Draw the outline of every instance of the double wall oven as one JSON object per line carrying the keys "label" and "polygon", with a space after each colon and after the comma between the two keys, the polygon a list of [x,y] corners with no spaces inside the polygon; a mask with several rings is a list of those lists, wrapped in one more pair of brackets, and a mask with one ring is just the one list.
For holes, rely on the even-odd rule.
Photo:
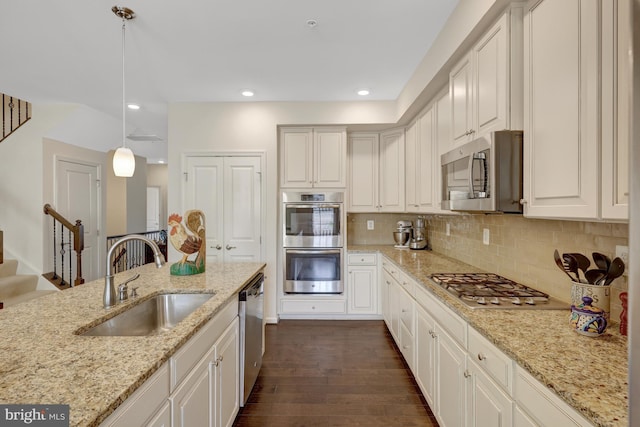
{"label": "double wall oven", "polygon": [[343,206],[344,192],[283,192],[282,198],[284,281],[283,292],[290,294],[339,294],[343,292],[342,267],[344,244]]}

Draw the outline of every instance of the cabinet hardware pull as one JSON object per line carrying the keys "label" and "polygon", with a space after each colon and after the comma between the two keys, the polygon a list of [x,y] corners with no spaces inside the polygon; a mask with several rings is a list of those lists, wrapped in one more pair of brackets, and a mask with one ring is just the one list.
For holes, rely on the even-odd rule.
{"label": "cabinet hardware pull", "polygon": [[479,352],[477,356],[479,361],[486,360],[486,356],[484,354],[480,353]]}
{"label": "cabinet hardware pull", "polygon": [[465,378],[467,378],[471,377],[471,373],[467,370],[465,370],[464,374],[463,374]]}
{"label": "cabinet hardware pull", "polygon": [[221,250],[222,248],[222,246],[218,244],[219,245],[214,246],[216,247],[212,246],[210,247],[213,249]]}
{"label": "cabinet hardware pull", "polygon": [[525,205],[523,204],[527,204],[527,200],[525,199],[520,199],[520,204]]}
{"label": "cabinet hardware pull", "polygon": [[226,247],[227,250],[235,249],[236,248],[235,246],[231,246],[227,244]]}

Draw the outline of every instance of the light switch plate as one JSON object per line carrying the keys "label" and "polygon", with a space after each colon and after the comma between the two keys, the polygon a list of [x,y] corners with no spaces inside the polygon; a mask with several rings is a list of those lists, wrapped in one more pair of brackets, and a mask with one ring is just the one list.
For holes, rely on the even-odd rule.
{"label": "light switch plate", "polygon": [[367,220],[367,230],[374,230],[374,220]]}

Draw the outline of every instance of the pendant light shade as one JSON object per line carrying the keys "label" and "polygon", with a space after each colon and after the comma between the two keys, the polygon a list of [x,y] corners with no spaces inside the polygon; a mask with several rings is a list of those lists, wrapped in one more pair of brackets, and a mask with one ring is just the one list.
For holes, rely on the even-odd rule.
{"label": "pendant light shade", "polygon": [[124,147],[119,147],[115,152],[113,158],[113,166],[114,174],[119,177],[132,177],[135,171],[135,158],[133,153],[131,149]]}
{"label": "pendant light shade", "polygon": [[115,151],[113,158],[113,170],[115,175],[119,177],[132,177],[135,171],[135,158],[132,150],[126,147],[126,108],[125,85],[125,33],[126,21],[134,18],[135,14],[131,9],[119,6],[112,6],[112,12],[122,20],[122,146]]}

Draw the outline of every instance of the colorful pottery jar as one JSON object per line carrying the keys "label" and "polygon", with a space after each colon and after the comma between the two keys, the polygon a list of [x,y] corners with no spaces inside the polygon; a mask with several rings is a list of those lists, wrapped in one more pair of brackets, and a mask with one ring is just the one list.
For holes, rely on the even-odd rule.
{"label": "colorful pottery jar", "polygon": [[604,310],[598,307],[592,306],[593,299],[587,296],[583,296],[581,305],[571,307],[571,312],[570,323],[578,333],[592,337],[600,336],[606,330],[607,322]]}

